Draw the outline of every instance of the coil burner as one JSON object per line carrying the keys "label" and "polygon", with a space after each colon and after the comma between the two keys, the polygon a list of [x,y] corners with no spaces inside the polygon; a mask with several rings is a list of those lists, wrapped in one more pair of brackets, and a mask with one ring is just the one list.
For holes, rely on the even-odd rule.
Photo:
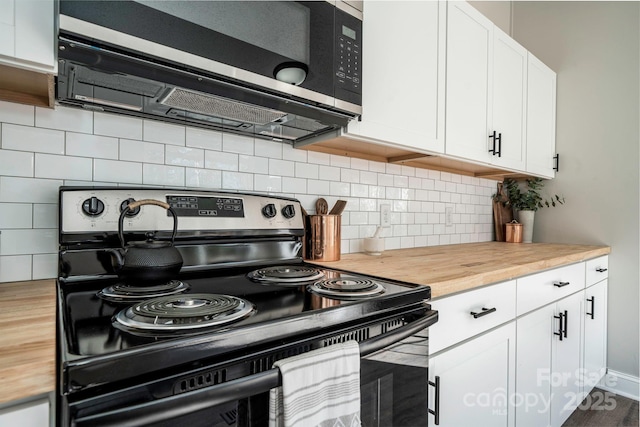
{"label": "coil burner", "polygon": [[166,283],[150,286],[133,286],[125,284],[117,284],[104,288],[96,294],[101,298],[108,301],[120,303],[126,303],[139,302],[148,299],[179,294],[186,291],[191,287],[187,284],[178,280],[172,280]]}
{"label": "coil burner", "polygon": [[277,284],[283,286],[296,286],[324,278],[324,274],[319,270],[315,268],[304,266],[273,266],[255,270],[247,274],[247,278],[260,283]]}
{"label": "coil burner", "polygon": [[180,333],[198,332],[204,329],[219,326],[227,325],[253,314],[254,306],[246,300],[233,296],[213,294],[188,294],[166,296],[143,301],[121,311],[114,316],[113,325],[118,328],[136,335],[150,335],[154,336],[173,335]]}
{"label": "coil burner", "polygon": [[309,286],[309,291],[325,296],[337,299],[357,299],[371,297],[385,292],[385,287],[375,281],[364,278],[343,276],[339,278],[321,280],[316,282]]}

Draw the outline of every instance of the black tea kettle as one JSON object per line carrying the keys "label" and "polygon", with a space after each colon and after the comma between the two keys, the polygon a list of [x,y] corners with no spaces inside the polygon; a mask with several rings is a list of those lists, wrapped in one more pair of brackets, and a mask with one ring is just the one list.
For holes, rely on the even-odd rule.
{"label": "black tea kettle", "polygon": [[[113,256],[114,266],[119,279],[132,286],[141,286],[154,285],[166,282],[175,278],[179,273],[183,263],[182,255],[174,245],[175,238],[177,231],[177,215],[168,203],[152,199],[146,199],[132,202],[122,211],[119,218],[118,233],[122,249],[107,249]],[[153,240],[153,233],[147,233],[147,240],[129,242],[126,246],[123,231],[124,220],[126,213],[144,205],[155,205],[166,209],[173,215],[173,229],[171,241],[163,241]]]}

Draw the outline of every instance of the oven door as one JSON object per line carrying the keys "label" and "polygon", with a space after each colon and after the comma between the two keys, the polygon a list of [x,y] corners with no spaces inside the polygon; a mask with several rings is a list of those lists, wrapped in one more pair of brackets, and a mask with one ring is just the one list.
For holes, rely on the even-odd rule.
{"label": "oven door", "polygon": [[[223,370],[209,367],[176,381],[170,378],[130,387],[70,403],[62,396],[62,421],[64,425],[85,426],[175,426],[176,422],[191,427],[207,426],[224,427],[230,426],[245,427],[268,426],[268,391],[280,385],[279,369],[269,369],[274,360],[303,352],[295,349],[309,349],[338,338],[354,339],[361,327],[323,337],[320,341],[309,341],[273,351],[267,356],[254,357],[249,363],[254,371],[260,371],[259,362],[269,366],[264,371],[217,384],[222,380]],[[361,411],[362,427],[410,427],[427,425],[428,343],[428,327],[437,321],[438,313],[427,308],[393,320],[385,319],[385,328],[402,325],[390,331],[359,342],[361,356]],[[194,390],[167,396],[158,396],[168,389],[175,387]],[[207,386],[207,382],[217,385]],[[206,386],[198,388],[202,382]]]}
{"label": "oven door", "polygon": [[325,1],[182,1],[130,0],[106,1],[60,0],[60,33],[96,40],[116,48],[152,55],[158,59],[191,68],[201,69],[236,80],[286,93],[333,107],[345,108],[344,104],[336,105],[334,98],[361,106],[360,68],[362,20]]}

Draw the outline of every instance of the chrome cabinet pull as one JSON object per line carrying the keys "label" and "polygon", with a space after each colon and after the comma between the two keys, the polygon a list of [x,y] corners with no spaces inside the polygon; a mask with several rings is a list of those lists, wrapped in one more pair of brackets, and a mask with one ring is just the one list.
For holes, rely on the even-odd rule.
{"label": "chrome cabinet pull", "polygon": [[428,381],[428,385],[435,387],[435,408],[434,410],[427,408],[430,414],[434,415],[434,424],[439,426],[440,408],[440,377],[435,375],[435,382]]}
{"label": "chrome cabinet pull", "polygon": [[487,315],[496,311],[498,310],[494,307],[492,308],[485,308],[483,307],[481,312],[477,313],[478,312],[470,312],[470,315],[477,319],[478,318]]}
{"label": "chrome cabinet pull", "polygon": [[558,281],[560,282],[555,282],[554,281],[553,286],[561,288],[562,287],[566,286],[570,284],[570,282],[566,282]]}

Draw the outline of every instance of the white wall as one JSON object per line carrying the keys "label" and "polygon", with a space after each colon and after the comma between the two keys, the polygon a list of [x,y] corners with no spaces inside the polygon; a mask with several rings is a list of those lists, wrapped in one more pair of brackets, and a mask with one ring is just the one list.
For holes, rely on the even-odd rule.
{"label": "white wall", "polygon": [[515,39],[557,72],[557,150],[560,155],[560,171],[547,187],[549,194],[557,193],[566,196],[566,206],[538,211],[533,241],[611,245],[609,287],[608,367],[635,376],[639,376],[639,319],[638,315],[639,287],[639,147],[640,95],[639,90],[640,22],[640,2],[513,2],[514,11],[513,26]]}
{"label": "white wall", "polygon": [[490,20],[504,32],[512,36],[512,23],[513,1],[496,1],[474,0],[470,0],[470,4]]}
{"label": "white wall", "polygon": [[[58,186],[63,185],[143,185],[252,191],[286,195],[298,198],[309,212],[313,212],[316,198],[324,196],[331,205],[339,198],[349,201],[342,219],[342,252],[360,252],[363,238],[373,235],[380,220],[379,207],[383,203],[391,205],[391,227],[383,232],[386,249],[405,248],[492,240],[493,227],[491,197],[496,185],[495,181],[409,167],[293,149],[290,145],[152,121],[62,107],[53,110],[0,102],[0,282],[57,277]],[[453,225],[445,225],[445,207],[454,208]]]}

